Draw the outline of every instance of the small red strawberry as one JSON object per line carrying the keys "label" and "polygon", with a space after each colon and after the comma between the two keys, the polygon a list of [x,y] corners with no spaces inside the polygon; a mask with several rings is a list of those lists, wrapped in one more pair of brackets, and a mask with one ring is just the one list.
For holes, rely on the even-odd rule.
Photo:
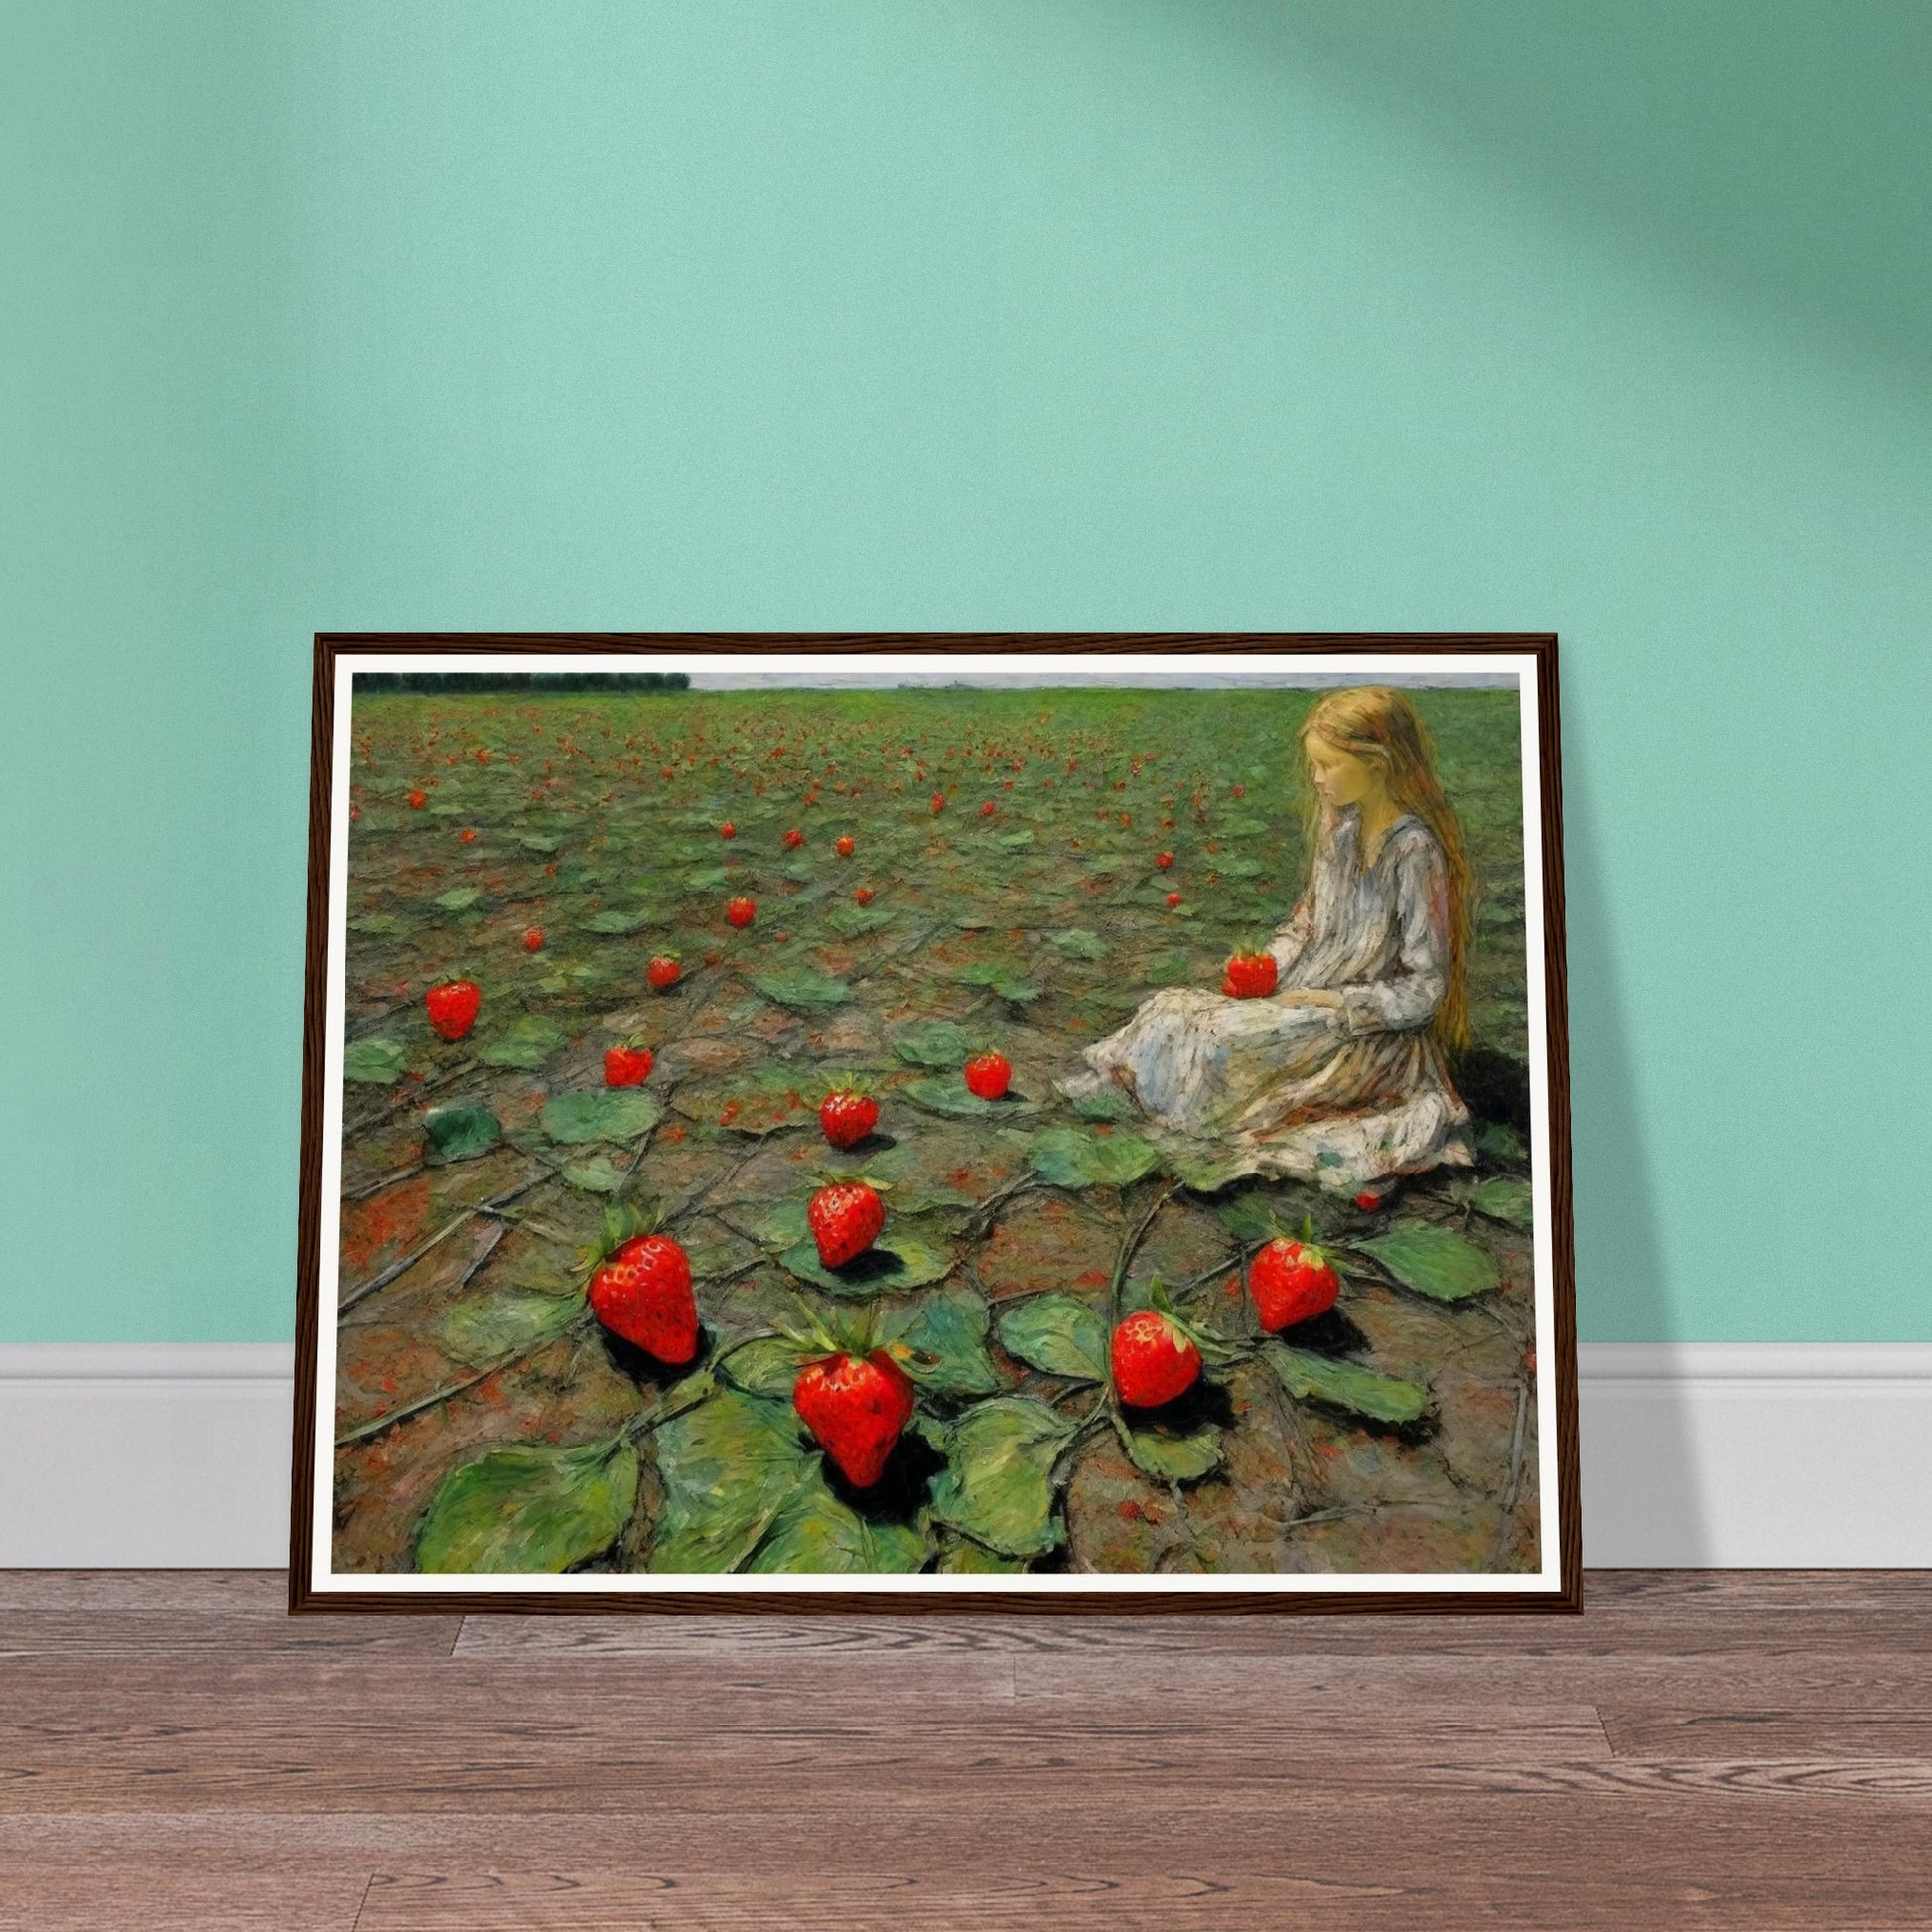
{"label": "small red strawberry", "polygon": [[850,1149],[866,1138],[876,1125],[880,1110],[876,1099],[849,1088],[841,1088],[827,1095],[821,1103],[819,1117],[822,1131],[828,1143],[841,1150]]}
{"label": "small red strawberry", "polygon": [[524,932],[521,943],[526,951],[534,953],[542,949],[544,942],[542,929],[533,927]]}
{"label": "small red strawberry", "polygon": [[823,1266],[829,1269],[842,1267],[870,1249],[883,1228],[885,1216],[884,1204],[874,1187],[860,1180],[829,1185],[813,1195],[807,1207],[807,1220]]}
{"label": "small red strawberry", "polygon": [[1170,892],[1166,897],[1166,903],[1171,908],[1178,906],[1182,901],[1182,895],[1177,892]]}
{"label": "small red strawberry", "polygon": [[1114,1330],[1110,1349],[1114,1388],[1122,1404],[1136,1408],[1156,1408],[1174,1400],[1192,1387],[1201,1373],[1202,1359],[1197,1345],[1166,1315],[1151,1308],[1127,1316]]}
{"label": "small red strawberry", "polygon": [[729,900],[726,909],[727,920],[735,927],[742,928],[752,923],[756,916],[756,902],[752,898],[740,897]]}
{"label": "small red strawberry", "polygon": [[1248,1287],[1262,1327],[1270,1333],[1315,1317],[1332,1308],[1338,1296],[1338,1275],[1322,1251],[1311,1243],[1277,1237],[1258,1252],[1250,1265]]}
{"label": "small red strawberry", "polygon": [[1156,855],[1155,863],[1159,869],[1166,870],[1172,868],[1173,861],[1173,853],[1164,850]]}
{"label": "small red strawberry", "polygon": [[646,970],[647,981],[652,990],[662,992],[676,984],[681,975],[681,962],[677,954],[657,954],[649,960]]}
{"label": "small red strawberry", "polygon": [[425,808],[427,804],[427,792],[421,789],[416,789],[409,792],[407,802],[411,808],[419,810]]}
{"label": "small red strawberry", "polygon": [[588,1297],[593,1313],[604,1326],[671,1367],[690,1362],[698,1348],[698,1319],[688,1255],[676,1241],[664,1235],[642,1235],[625,1242],[592,1274]]}
{"label": "small red strawberry", "polygon": [[857,903],[862,906],[870,904],[875,897],[874,889],[867,887],[859,887],[855,892],[854,897]]}
{"label": "small red strawberry", "polygon": [[841,835],[836,842],[835,849],[838,855],[843,858],[850,858],[856,850],[856,841],[849,835]]}
{"label": "small red strawberry", "polygon": [[427,1017],[434,1031],[446,1041],[459,1040],[469,1033],[480,1011],[481,993],[475,984],[465,979],[458,979],[429,987],[424,996]]}
{"label": "small red strawberry", "polygon": [[1234,954],[1227,962],[1222,990],[1225,995],[1236,998],[1266,997],[1275,993],[1278,983],[1278,965],[1272,955],[1257,951],[1245,951]]}
{"label": "small red strawberry", "polygon": [[889,1354],[878,1350],[863,1358],[845,1353],[808,1365],[794,1383],[793,1400],[797,1414],[833,1463],[854,1487],[865,1489],[877,1483],[914,1410],[914,1394],[911,1382]]}
{"label": "small red strawberry", "polygon": [[719,836],[726,841],[736,838],[736,824],[728,820],[721,824],[719,828]]}
{"label": "small red strawberry", "polygon": [[1354,1196],[1354,1204],[1360,1211],[1373,1212],[1382,1205],[1382,1197],[1373,1191],[1365,1190]]}
{"label": "small red strawberry", "polygon": [[1246,788],[1245,784],[1239,783],[1235,783],[1232,787],[1232,795],[1237,798],[1244,796]]}
{"label": "small red strawberry", "polygon": [[477,835],[475,829],[466,827],[461,830],[459,834],[460,842],[467,844],[475,842]]}
{"label": "small red strawberry", "polygon": [[930,803],[931,812],[936,815],[943,811],[945,803],[944,794],[935,791],[931,796]]}
{"label": "small red strawberry", "polygon": [[963,1069],[964,1081],[970,1092],[981,1100],[994,1101],[1004,1097],[1010,1087],[1011,1067],[1007,1057],[998,1051],[988,1051],[968,1060]]}
{"label": "small red strawberry", "polygon": [[604,1054],[604,1078],[607,1088],[636,1087],[649,1078],[655,1058],[649,1049],[617,1044]]}
{"label": "small red strawberry", "polygon": [[980,808],[981,817],[990,817],[994,815],[995,805],[993,801],[987,799]]}
{"label": "small red strawberry", "polygon": [[802,831],[795,827],[786,831],[783,836],[782,843],[786,849],[795,849],[803,845],[805,837]]}

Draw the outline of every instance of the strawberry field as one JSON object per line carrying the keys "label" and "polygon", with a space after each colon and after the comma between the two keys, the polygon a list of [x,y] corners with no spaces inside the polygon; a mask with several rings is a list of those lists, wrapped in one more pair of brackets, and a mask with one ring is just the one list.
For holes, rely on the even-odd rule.
{"label": "strawberry field", "polygon": [[[1417,692],[1485,888],[1472,965],[1478,1041],[1459,1072],[1480,1127],[1481,1166],[1351,1202],[1297,1184],[1235,1181],[1143,1136],[1123,1095],[1069,1105],[1051,1083],[1159,987],[1219,985],[1224,960],[1287,916],[1305,868],[1294,745],[1308,692],[932,689],[360,697],[354,710],[339,1277],[335,1562],[342,1571],[1456,1572],[1535,1569],[1539,1535],[1525,1127],[1522,868],[1514,692]],[[793,1401],[801,1372],[842,1353],[884,1359],[909,1386],[909,1411],[875,1480],[854,1483]],[[699,1325],[694,1352],[674,1364],[615,1331],[590,1297],[600,1267],[653,1228],[687,1256]],[[1314,1241],[1340,1271],[1339,1299],[1314,1317],[1264,1332],[1245,1279],[1252,1256],[1279,1233]],[[1125,1316],[1162,1309],[1201,1356],[1199,1374],[1176,1399],[1136,1408],[1117,1385],[1109,1339]],[[885,1225],[855,1259],[828,1266],[806,1210],[820,1189],[858,1177],[877,1190]],[[845,1089],[878,1103],[843,1150],[820,1128],[820,1102]],[[1009,1063],[1007,1091],[982,1099],[961,1070],[985,1052]],[[459,1014],[424,999],[454,981],[478,990]],[[676,956],[676,978],[654,988],[649,963]]]}

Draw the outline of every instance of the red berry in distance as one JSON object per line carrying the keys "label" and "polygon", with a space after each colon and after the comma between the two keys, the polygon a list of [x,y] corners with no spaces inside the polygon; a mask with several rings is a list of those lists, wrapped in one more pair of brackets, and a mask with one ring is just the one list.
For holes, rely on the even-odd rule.
{"label": "red berry in distance", "polygon": [[986,800],[979,809],[982,817],[991,817],[995,811],[994,801]]}
{"label": "red berry in distance", "polygon": [[748,897],[735,897],[728,902],[726,909],[727,920],[735,927],[745,927],[752,923],[756,916],[756,902]]}
{"label": "red berry in distance", "polygon": [[994,1101],[1004,1097],[1010,1085],[1011,1067],[1007,1057],[996,1051],[989,1051],[968,1060],[963,1069],[964,1081],[969,1091],[981,1100]]}
{"label": "red berry in distance", "polygon": [[1262,952],[1244,952],[1233,955],[1226,965],[1222,992],[1228,996],[1238,998],[1267,997],[1277,990],[1279,968],[1272,955]]}
{"label": "red berry in distance", "polygon": [[422,810],[427,804],[427,792],[418,788],[409,792],[407,802],[412,809]]}
{"label": "red berry in distance", "polygon": [[631,1087],[642,1084],[649,1076],[654,1064],[654,1058],[650,1050],[620,1045],[608,1049],[604,1056],[604,1081],[608,1088]]}
{"label": "red berry in distance", "polygon": [[428,989],[424,995],[426,1014],[433,1029],[445,1041],[455,1041],[465,1036],[472,1028],[481,1006],[481,993],[475,983],[460,979],[439,984]]}
{"label": "red berry in distance", "polygon": [[883,1228],[885,1216],[883,1202],[874,1188],[862,1181],[833,1184],[814,1193],[807,1207],[807,1220],[823,1266],[829,1269],[844,1266],[870,1249]]}
{"label": "red berry in distance", "polygon": [[935,791],[931,796],[930,803],[931,812],[936,815],[943,811],[945,803],[944,794]]}
{"label": "red berry in distance", "polygon": [[1182,895],[1177,892],[1170,892],[1166,897],[1166,903],[1171,908],[1178,906],[1182,900]]}
{"label": "red berry in distance", "polygon": [[876,1099],[848,1088],[836,1090],[825,1097],[819,1111],[821,1129],[828,1143],[839,1150],[850,1149],[866,1138],[876,1126],[880,1110]]}
{"label": "red berry in distance", "polygon": [[1165,870],[1170,869],[1173,863],[1173,853],[1164,850],[1156,855],[1155,862],[1158,868]]}
{"label": "red berry in distance", "polygon": [[782,843],[786,849],[796,849],[804,843],[805,836],[802,831],[796,828],[791,828],[784,833]]}
{"label": "red berry in distance", "polygon": [[466,827],[461,830],[459,834],[460,842],[467,844],[475,842],[477,835],[475,829]]}
{"label": "red berry in distance", "polygon": [[658,954],[649,960],[646,970],[647,983],[652,990],[662,992],[675,985],[681,976],[681,962],[678,956],[673,954]]}
{"label": "red berry in distance", "polygon": [[542,949],[544,942],[542,929],[533,927],[524,932],[521,942],[525,950],[533,953]]}
{"label": "red berry in distance", "polygon": [[843,858],[851,857],[856,849],[856,841],[849,835],[842,835],[836,840],[835,849],[838,855]]}
{"label": "red berry in distance", "polygon": [[1195,1384],[1202,1366],[1199,1350],[1167,1316],[1151,1309],[1127,1316],[1114,1330],[1110,1350],[1114,1387],[1122,1404],[1137,1408],[1155,1408],[1177,1399]]}
{"label": "red berry in distance", "polygon": [[731,821],[726,821],[719,826],[719,834],[722,839],[729,840],[736,838],[736,825]]}
{"label": "red berry in distance", "polygon": [[870,904],[875,897],[874,889],[868,887],[861,887],[855,890],[854,897],[857,903],[862,906]]}
{"label": "red berry in distance", "polygon": [[1381,1196],[1371,1191],[1366,1190],[1354,1196],[1354,1204],[1360,1211],[1373,1212],[1381,1206]]}
{"label": "red berry in distance", "polygon": [[592,1274],[588,1299],[595,1317],[608,1329],[671,1367],[690,1362],[698,1348],[698,1320],[689,1260],[683,1248],[668,1236],[650,1235],[627,1240]]}
{"label": "red berry in distance", "polygon": [[1338,1295],[1338,1275],[1319,1248],[1293,1239],[1277,1238],[1261,1249],[1250,1264],[1248,1287],[1262,1327],[1270,1332],[1313,1318],[1332,1308]]}
{"label": "red berry in distance", "polygon": [[805,1367],[794,1384],[793,1402],[800,1419],[831,1461],[854,1487],[865,1489],[876,1485],[914,1409],[913,1385],[892,1357],[880,1351],[863,1358],[843,1354]]}

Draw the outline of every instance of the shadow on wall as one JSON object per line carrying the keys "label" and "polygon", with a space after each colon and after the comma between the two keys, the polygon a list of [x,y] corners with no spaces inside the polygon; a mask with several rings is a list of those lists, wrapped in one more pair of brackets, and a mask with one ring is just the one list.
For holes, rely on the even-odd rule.
{"label": "shadow on wall", "polygon": [[[1613,246],[1652,257],[1831,360],[1862,357],[1921,394],[1932,362],[1932,252],[1923,243],[1932,208],[1932,142],[1925,137],[1932,82],[1932,7],[1880,0],[1597,0],[1597,4],[1552,7],[1544,0],[1379,0],[1371,6],[1232,4],[1221,17],[1261,61],[1318,72],[1328,87],[1430,134],[1460,163],[1504,182]],[[1199,29],[1207,12],[1193,0],[1173,0]]]}

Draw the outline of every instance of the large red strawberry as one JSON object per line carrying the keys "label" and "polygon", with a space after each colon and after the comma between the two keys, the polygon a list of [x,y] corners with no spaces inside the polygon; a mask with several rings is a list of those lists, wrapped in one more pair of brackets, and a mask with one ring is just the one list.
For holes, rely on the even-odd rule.
{"label": "large red strawberry", "polygon": [[1113,1331],[1110,1354],[1115,1391],[1124,1406],[1152,1409],[1173,1401],[1190,1389],[1201,1374],[1202,1360],[1198,1347],[1166,1315],[1151,1308],[1127,1316]]}
{"label": "large red strawberry", "polygon": [[655,1060],[649,1049],[620,1044],[608,1049],[604,1056],[604,1081],[608,1088],[635,1087],[649,1078]]}
{"label": "large red strawberry", "polygon": [[481,994],[477,986],[465,978],[431,986],[425,993],[425,1006],[428,1019],[434,1031],[446,1041],[457,1041],[468,1034],[480,1010]]}
{"label": "large red strawberry", "polygon": [[914,1409],[913,1384],[888,1353],[877,1351],[863,1358],[845,1353],[808,1365],[796,1379],[793,1394],[794,1407],[812,1436],[848,1481],[861,1490],[876,1485]]}
{"label": "large red strawberry", "polygon": [[867,1137],[876,1125],[880,1111],[878,1101],[849,1088],[842,1088],[827,1095],[822,1102],[819,1112],[821,1128],[826,1139],[833,1147],[843,1150],[852,1148]]}
{"label": "large red strawberry", "polygon": [[1267,997],[1277,990],[1279,968],[1273,956],[1264,952],[1250,951],[1235,954],[1228,961],[1225,969],[1223,994],[1237,998]]}
{"label": "large red strawberry", "polygon": [[1336,1271],[1321,1250],[1311,1243],[1279,1237],[1257,1252],[1250,1267],[1248,1285],[1262,1327],[1271,1333],[1327,1311],[1336,1302],[1339,1284]]}
{"label": "large red strawberry", "polygon": [[756,901],[749,897],[739,897],[729,900],[726,909],[727,920],[735,927],[745,927],[752,923],[756,916]]}
{"label": "large red strawberry", "polygon": [[815,1192],[807,1206],[807,1221],[824,1267],[840,1268],[870,1249],[883,1228],[885,1215],[882,1199],[874,1188],[861,1180],[830,1185]]}
{"label": "large red strawberry", "polygon": [[638,1236],[625,1242],[592,1274],[588,1295],[592,1311],[604,1326],[669,1366],[679,1366],[692,1360],[698,1345],[698,1321],[689,1258],[679,1243],[665,1235]]}
{"label": "large red strawberry", "polygon": [[652,990],[662,992],[675,985],[681,976],[681,962],[677,954],[658,954],[649,959],[646,971],[647,981]]}
{"label": "large red strawberry", "polygon": [[997,1051],[988,1051],[968,1060],[963,1069],[964,1082],[971,1093],[982,1100],[994,1101],[1006,1096],[1011,1080],[1011,1066],[1005,1055]]}

